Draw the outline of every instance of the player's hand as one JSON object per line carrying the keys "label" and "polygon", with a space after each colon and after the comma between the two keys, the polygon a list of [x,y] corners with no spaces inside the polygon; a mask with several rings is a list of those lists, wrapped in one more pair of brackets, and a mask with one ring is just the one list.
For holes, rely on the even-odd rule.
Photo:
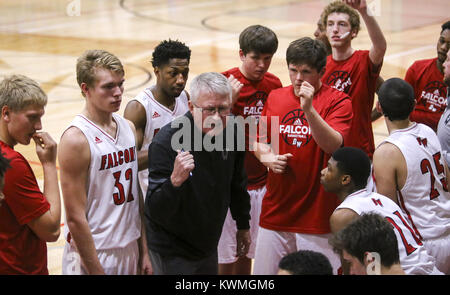
{"label": "player's hand", "polygon": [[279,155],[275,155],[272,161],[268,162],[268,166],[267,167],[275,173],[278,174],[284,173],[286,169],[288,163],[288,159],[292,157],[293,155],[290,153],[286,153],[288,154]]}
{"label": "player's hand", "polygon": [[315,90],[313,86],[307,82],[303,81],[298,91],[298,95],[300,99],[300,103],[301,107],[304,111],[308,111],[312,107],[312,103],[314,95]]}
{"label": "player's hand", "polygon": [[140,274],[143,275],[151,275],[153,274],[153,270],[151,262],[148,254],[145,254],[141,256],[139,268],[140,268]]}
{"label": "player's hand", "polygon": [[236,233],[237,248],[236,251],[236,257],[243,257],[248,253],[251,242],[251,238],[250,235],[249,230],[238,230]]}
{"label": "player's hand", "polygon": [[345,3],[351,7],[357,10],[361,13],[365,13],[367,10],[367,5],[366,0],[344,0]]}
{"label": "player's hand", "polygon": [[40,161],[42,164],[49,163],[55,163],[56,166],[57,145],[56,143],[47,132],[38,132],[33,135],[33,139],[36,144],[36,152]]}
{"label": "player's hand", "polygon": [[232,75],[231,74],[228,78],[228,80],[232,88],[232,107],[238,98],[240,93],[240,92],[244,85],[237,79]]}
{"label": "player's hand", "polygon": [[171,182],[174,187],[178,187],[182,185],[190,176],[192,171],[195,167],[193,155],[189,152],[181,151],[177,151],[178,154],[175,159],[174,164],[174,168],[170,178]]}

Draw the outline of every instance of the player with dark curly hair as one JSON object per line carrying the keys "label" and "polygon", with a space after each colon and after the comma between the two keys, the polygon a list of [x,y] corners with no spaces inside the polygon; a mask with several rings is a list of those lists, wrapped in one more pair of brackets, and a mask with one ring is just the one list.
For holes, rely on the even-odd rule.
{"label": "player with dark curly hair", "polygon": [[148,180],[148,148],[155,134],[165,125],[173,120],[174,118],[184,114],[188,111],[188,105],[189,95],[185,89],[186,83],[188,78],[191,50],[182,42],[168,39],[163,41],[154,49],[151,62],[154,68],[154,72],[156,77],[156,84],[145,89],[127,104],[124,114],[125,118],[133,122],[136,128],[138,146],[139,180],[144,196],[146,195]]}

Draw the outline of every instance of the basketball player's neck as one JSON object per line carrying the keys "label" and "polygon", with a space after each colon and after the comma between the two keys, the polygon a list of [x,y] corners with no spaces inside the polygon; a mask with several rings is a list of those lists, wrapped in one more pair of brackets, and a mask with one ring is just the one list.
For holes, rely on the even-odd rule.
{"label": "basketball player's neck", "polygon": [[0,140],[11,147],[12,147],[17,144],[16,143],[9,134],[7,126],[4,122],[1,122],[0,125]]}
{"label": "basketball player's neck", "polygon": [[347,197],[360,189],[357,188],[353,185],[349,185],[344,187],[343,188],[340,192],[337,192],[336,194],[341,202],[343,202]]}
{"label": "basketball player's neck", "polygon": [[400,264],[395,264],[388,268],[381,265],[381,269],[380,271],[382,275],[405,275],[405,273]]}
{"label": "basketball player's neck", "polygon": [[436,65],[438,69],[441,74],[445,74],[444,73],[443,63],[439,61],[439,59],[436,60]]}
{"label": "basketball player's neck", "polygon": [[115,122],[113,121],[112,114],[111,112],[104,112],[97,109],[87,104],[85,108],[82,113],[84,116],[94,123],[100,127],[105,130],[107,130],[111,128],[111,126],[115,126]]}
{"label": "basketball player's neck", "polygon": [[157,84],[153,89],[151,89],[153,95],[156,100],[161,104],[169,109],[173,111],[173,110],[175,106],[175,101],[176,97],[171,96],[166,93],[160,86],[159,88]]}
{"label": "basketball player's neck", "polygon": [[351,57],[355,51],[349,44],[348,46],[334,47],[332,47],[332,56],[333,60],[338,61],[346,60],[347,59]]}
{"label": "basketball player's neck", "polygon": [[414,123],[409,120],[410,119],[402,120],[390,121],[386,116],[385,118],[386,124],[389,134],[397,130],[399,130],[407,128],[413,125]]}

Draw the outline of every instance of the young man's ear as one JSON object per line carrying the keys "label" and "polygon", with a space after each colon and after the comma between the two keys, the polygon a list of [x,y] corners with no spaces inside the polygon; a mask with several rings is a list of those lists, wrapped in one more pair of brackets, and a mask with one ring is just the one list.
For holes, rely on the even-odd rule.
{"label": "young man's ear", "polygon": [[239,56],[242,62],[243,60],[244,62],[245,55],[242,49],[239,49]]}
{"label": "young man's ear", "polygon": [[80,88],[82,92],[84,97],[87,97],[87,94],[89,90],[89,85],[88,87],[87,83],[83,82],[82,84],[81,82]]}
{"label": "young man's ear", "polygon": [[380,104],[378,100],[377,99],[376,105],[376,109],[380,114],[384,115]]}
{"label": "young man's ear", "polygon": [[159,75],[160,70],[158,66],[155,66],[154,69],[154,73],[156,77]]}
{"label": "young man's ear", "polygon": [[1,116],[2,120],[4,120],[6,122],[10,122],[10,113],[11,111],[7,105],[4,105],[1,110]]}
{"label": "young man's ear", "polygon": [[350,183],[352,180],[351,176],[346,174],[344,175],[343,175],[341,179],[342,185],[346,185],[350,184]]}

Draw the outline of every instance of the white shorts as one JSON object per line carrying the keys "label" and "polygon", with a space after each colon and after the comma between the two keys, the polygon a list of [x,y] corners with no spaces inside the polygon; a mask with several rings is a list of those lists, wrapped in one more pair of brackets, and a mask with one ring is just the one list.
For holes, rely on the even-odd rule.
{"label": "white shorts", "polygon": [[333,273],[337,275],[337,271],[341,264],[339,256],[333,252],[332,247],[328,244],[328,240],[331,234],[307,234],[287,232],[275,231],[270,230],[260,227],[258,235],[253,272],[254,275],[276,275],[278,271],[278,267],[279,261],[286,255],[301,250],[310,250],[324,254],[328,258],[333,269]]}
{"label": "white shorts", "polygon": [[436,268],[448,276],[450,273],[450,236],[448,235],[442,238],[433,240],[425,240],[424,245],[428,253],[435,258],[435,262]]}
{"label": "white shorts", "polygon": [[[97,255],[106,275],[133,275],[137,274],[138,267],[139,251],[137,240],[132,242],[124,248],[119,248],[103,250],[97,250]],[[88,274],[82,262],[75,245],[72,239],[71,243],[66,242],[63,254],[62,265],[62,275],[84,275]]]}
{"label": "white shorts", "polygon": [[[219,264],[229,264],[237,261],[236,252],[236,231],[237,233],[236,223],[232,218],[229,208],[223,227],[218,246],[218,258]],[[254,258],[259,226],[259,220],[261,209],[262,200],[266,192],[266,188],[265,186],[258,189],[249,191],[251,207],[250,214],[251,217],[250,222],[250,230],[251,244],[247,256],[250,259]]]}

